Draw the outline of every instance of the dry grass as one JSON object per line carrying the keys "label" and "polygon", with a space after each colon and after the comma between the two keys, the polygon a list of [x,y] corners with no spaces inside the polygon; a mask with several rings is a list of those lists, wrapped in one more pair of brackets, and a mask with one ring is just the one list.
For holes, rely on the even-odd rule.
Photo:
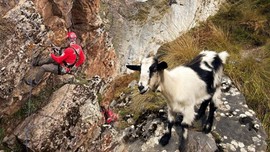
{"label": "dry grass", "polygon": [[144,110],[160,108],[160,105],[164,104],[163,98],[158,95],[157,94],[150,91],[147,93],[143,95],[139,94],[137,87],[132,88],[128,88],[129,83],[134,80],[138,80],[139,78],[139,72],[135,72],[135,73],[124,75],[118,78],[114,81],[114,98],[119,98],[119,96],[123,93],[128,94],[132,94],[132,100],[130,106],[125,109],[120,109],[121,112],[122,110],[122,115],[124,115],[128,113],[132,113],[136,115],[138,115],[144,111]]}
{"label": "dry grass", "polygon": [[[227,74],[231,77],[236,85],[246,97],[248,105],[254,110],[256,111],[257,115],[262,122],[265,129],[269,137],[270,135],[270,97],[270,37],[269,39],[270,31],[269,23],[270,15],[270,1],[262,0],[258,0],[254,1],[250,0],[239,1],[226,9],[221,10],[219,14],[212,18],[212,22],[216,25],[222,25],[220,29],[229,33],[228,38],[230,45],[235,46],[236,51],[231,52],[230,62],[227,66],[226,70]],[[268,146],[270,143],[269,138],[268,139]]]}
{"label": "dry grass", "polygon": [[113,84],[114,94],[114,98],[118,98],[119,97],[121,93],[127,93],[133,91],[130,89],[126,89],[128,88],[128,84],[133,80],[138,80],[139,78],[139,72],[134,72],[136,73],[128,74],[120,76],[114,80]]}
{"label": "dry grass", "polygon": [[196,55],[199,53],[198,42],[193,36],[189,34],[186,34],[182,36],[173,41],[166,44],[159,48],[158,53],[159,54],[165,54],[165,56],[162,56],[161,59],[164,60],[168,63],[169,67],[170,68],[174,67],[180,64],[185,63],[189,61]]}
{"label": "dry grass", "polygon": [[157,94],[150,91],[147,93],[143,95],[139,94],[137,87],[129,88],[128,87],[129,83],[134,80],[138,80],[139,78],[139,72],[134,72],[134,73],[121,76],[114,81],[114,99],[119,99],[119,98],[122,93],[126,94],[130,94],[132,95],[132,99],[130,105],[126,107],[116,109],[120,115],[119,122],[120,122],[118,126],[117,127],[118,129],[122,129],[126,128],[129,124],[125,121],[121,121],[123,117],[128,114],[132,114],[133,115],[133,119],[136,121],[140,115],[144,112],[148,110],[156,110],[161,108],[165,106],[166,105],[165,101],[161,95],[157,95]]}
{"label": "dry grass", "polygon": [[159,109],[165,106],[166,104],[165,99],[160,95],[156,93],[152,92],[149,91],[149,92],[143,95],[139,94],[137,90],[137,93],[133,96],[131,104],[128,110],[134,114],[135,121],[138,117],[139,117],[141,113],[147,110],[154,110]]}
{"label": "dry grass", "polygon": [[164,45],[158,50],[158,54],[165,54],[165,55],[162,59],[167,61],[170,67],[174,67],[180,64],[187,63],[197,55],[198,55],[200,51],[205,50],[211,50],[222,51],[226,50],[231,53],[237,52],[238,54],[239,49],[235,46],[231,44],[229,40],[229,36],[228,32],[225,32],[220,28],[216,26],[211,22],[206,22],[208,23],[204,23],[198,28],[193,29],[192,31],[181,36],[175,40]]}
{"label": "dry grass", "polygon": [[228,31],[231,35],[231,42],[235,45],[240,45],[246,48],[265,45],[269,36],[269,24],[270,12],[268,11],[270,7],[269,1],[258,0],[254,1],[250,0],[242,1],[244,0],[238,0],[238,2],[231,5],[227,5],[221,9],[219,13],[212,18],[211,20],[215,25],[219,25],[224,31]]}

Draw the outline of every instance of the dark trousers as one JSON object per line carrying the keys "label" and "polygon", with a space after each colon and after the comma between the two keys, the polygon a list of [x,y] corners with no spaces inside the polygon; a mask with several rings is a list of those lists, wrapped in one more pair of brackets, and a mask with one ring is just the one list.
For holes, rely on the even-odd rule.
{"label": "dark trousers", "polygon": [[39,60],[37,64],[38,68],[39,68],[37,73],[36,74],[34,82],[37,84],[41,82],[39,81],[41,81],[43,76],[45,73],[45,72],[49,72],[57,74],[60,72],[58,72],[59,70],[59,65],[50,57],[47,58]]}

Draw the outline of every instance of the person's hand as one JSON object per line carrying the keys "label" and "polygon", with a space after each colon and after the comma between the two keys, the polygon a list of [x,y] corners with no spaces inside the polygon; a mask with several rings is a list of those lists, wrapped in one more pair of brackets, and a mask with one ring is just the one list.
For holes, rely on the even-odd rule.
{"label": "person's hand", "polygon": [[65,69],[66,73],[70,73],[71,71],[71,69],[66,67]]}
{"label": "person's hand", "polygon": [[56,46],[52,47],[51,51],[52,49],[52,53],[55,53],[60,54],[61,47],[57,47]]}
{"label": "person's hand", "polygon": [[76,72],[77,70],[77,68],[78,67],[74,66],[71,68],[71,72]]}
{"label": "person's hand", "polygon": [[53,46],[52,49],[55,50],[61,50],[61,47]]}

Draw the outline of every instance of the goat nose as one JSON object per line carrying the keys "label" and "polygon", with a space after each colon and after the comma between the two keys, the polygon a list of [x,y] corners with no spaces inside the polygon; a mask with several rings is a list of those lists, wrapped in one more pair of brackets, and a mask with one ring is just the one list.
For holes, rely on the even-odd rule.
{"label": "goat nose", "polygon": [[141,92],[144,88],[144,86],[140,85],[139,87],[138,85],[138,88]]}

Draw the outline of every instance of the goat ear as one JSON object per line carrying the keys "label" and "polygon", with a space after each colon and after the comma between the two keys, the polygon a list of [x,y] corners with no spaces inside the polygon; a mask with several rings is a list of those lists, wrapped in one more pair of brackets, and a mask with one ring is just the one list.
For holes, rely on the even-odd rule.
{"label": "goat ear", "polygon": [[159,66],[157,67],[158,71],[166,69],[168,66],[166,62],[163,61],[157,65]]}
{"label": "goat ear", "polygon": [[127,68],[131,70],[140,71],[141,70],[141,66],[135,65],[126,65]]}

